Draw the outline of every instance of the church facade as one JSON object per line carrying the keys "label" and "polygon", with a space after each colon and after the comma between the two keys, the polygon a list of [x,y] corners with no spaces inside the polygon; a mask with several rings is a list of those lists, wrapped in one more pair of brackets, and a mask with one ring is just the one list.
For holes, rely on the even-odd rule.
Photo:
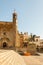
{"label": "church facade", "polygon": [[18,37],[19,33],[18,35],[17,26],[17,15],[15,11],[13,14],[13,18],[12,22],[2,21],[0,21],[0,48],[3,48],[7,47],[7,48],[11,47],[15,47],[19,44],[17,43],[19,38]]}

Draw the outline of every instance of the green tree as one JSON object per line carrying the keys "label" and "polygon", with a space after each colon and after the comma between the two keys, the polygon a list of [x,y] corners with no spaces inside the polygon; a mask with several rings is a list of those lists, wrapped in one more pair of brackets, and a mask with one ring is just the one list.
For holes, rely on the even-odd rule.
{"label": "green tree", "polygon": [[30,36],[31,37],[27,40],[32,42],[33,41],[35,41],[35,36],[37,35],[33,35],[31,32]]}

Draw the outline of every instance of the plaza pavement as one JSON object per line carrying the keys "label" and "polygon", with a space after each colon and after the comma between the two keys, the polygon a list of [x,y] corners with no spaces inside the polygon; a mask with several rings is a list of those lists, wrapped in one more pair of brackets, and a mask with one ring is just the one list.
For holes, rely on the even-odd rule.
{"label": "plaza pavement", "polygon": [[12,50],[0,50],[0,65],[26,65],[23,58],[17,53]]}
{"label": "plaza pavement", "polygon": [[43,65],[43,54],[40,54],[40,56],[21,56],[17,53],[12,50],[0,50],[0,65]]}
{"label": "plaza pavement", "polygon": [[23,56],[24,59],[26,63],[26,65],[43,65],[43,53],[42,56]]}

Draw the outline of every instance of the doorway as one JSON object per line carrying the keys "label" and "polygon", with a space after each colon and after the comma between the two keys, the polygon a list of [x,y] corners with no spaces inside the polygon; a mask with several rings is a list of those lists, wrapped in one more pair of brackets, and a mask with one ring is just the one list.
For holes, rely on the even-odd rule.
{"label": "doorway", "polygon": [[7,47],[7,43],[5,42],[3,42],[3,48]]}

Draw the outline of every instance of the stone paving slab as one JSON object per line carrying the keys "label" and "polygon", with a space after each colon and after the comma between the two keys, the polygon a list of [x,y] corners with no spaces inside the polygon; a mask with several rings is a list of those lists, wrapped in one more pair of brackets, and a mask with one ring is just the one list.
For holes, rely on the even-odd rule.
{"label": "stone paving slab", "polygon": [[17,53],[12,50],[0,50],[0,65],[26,65],[23,58]]}

